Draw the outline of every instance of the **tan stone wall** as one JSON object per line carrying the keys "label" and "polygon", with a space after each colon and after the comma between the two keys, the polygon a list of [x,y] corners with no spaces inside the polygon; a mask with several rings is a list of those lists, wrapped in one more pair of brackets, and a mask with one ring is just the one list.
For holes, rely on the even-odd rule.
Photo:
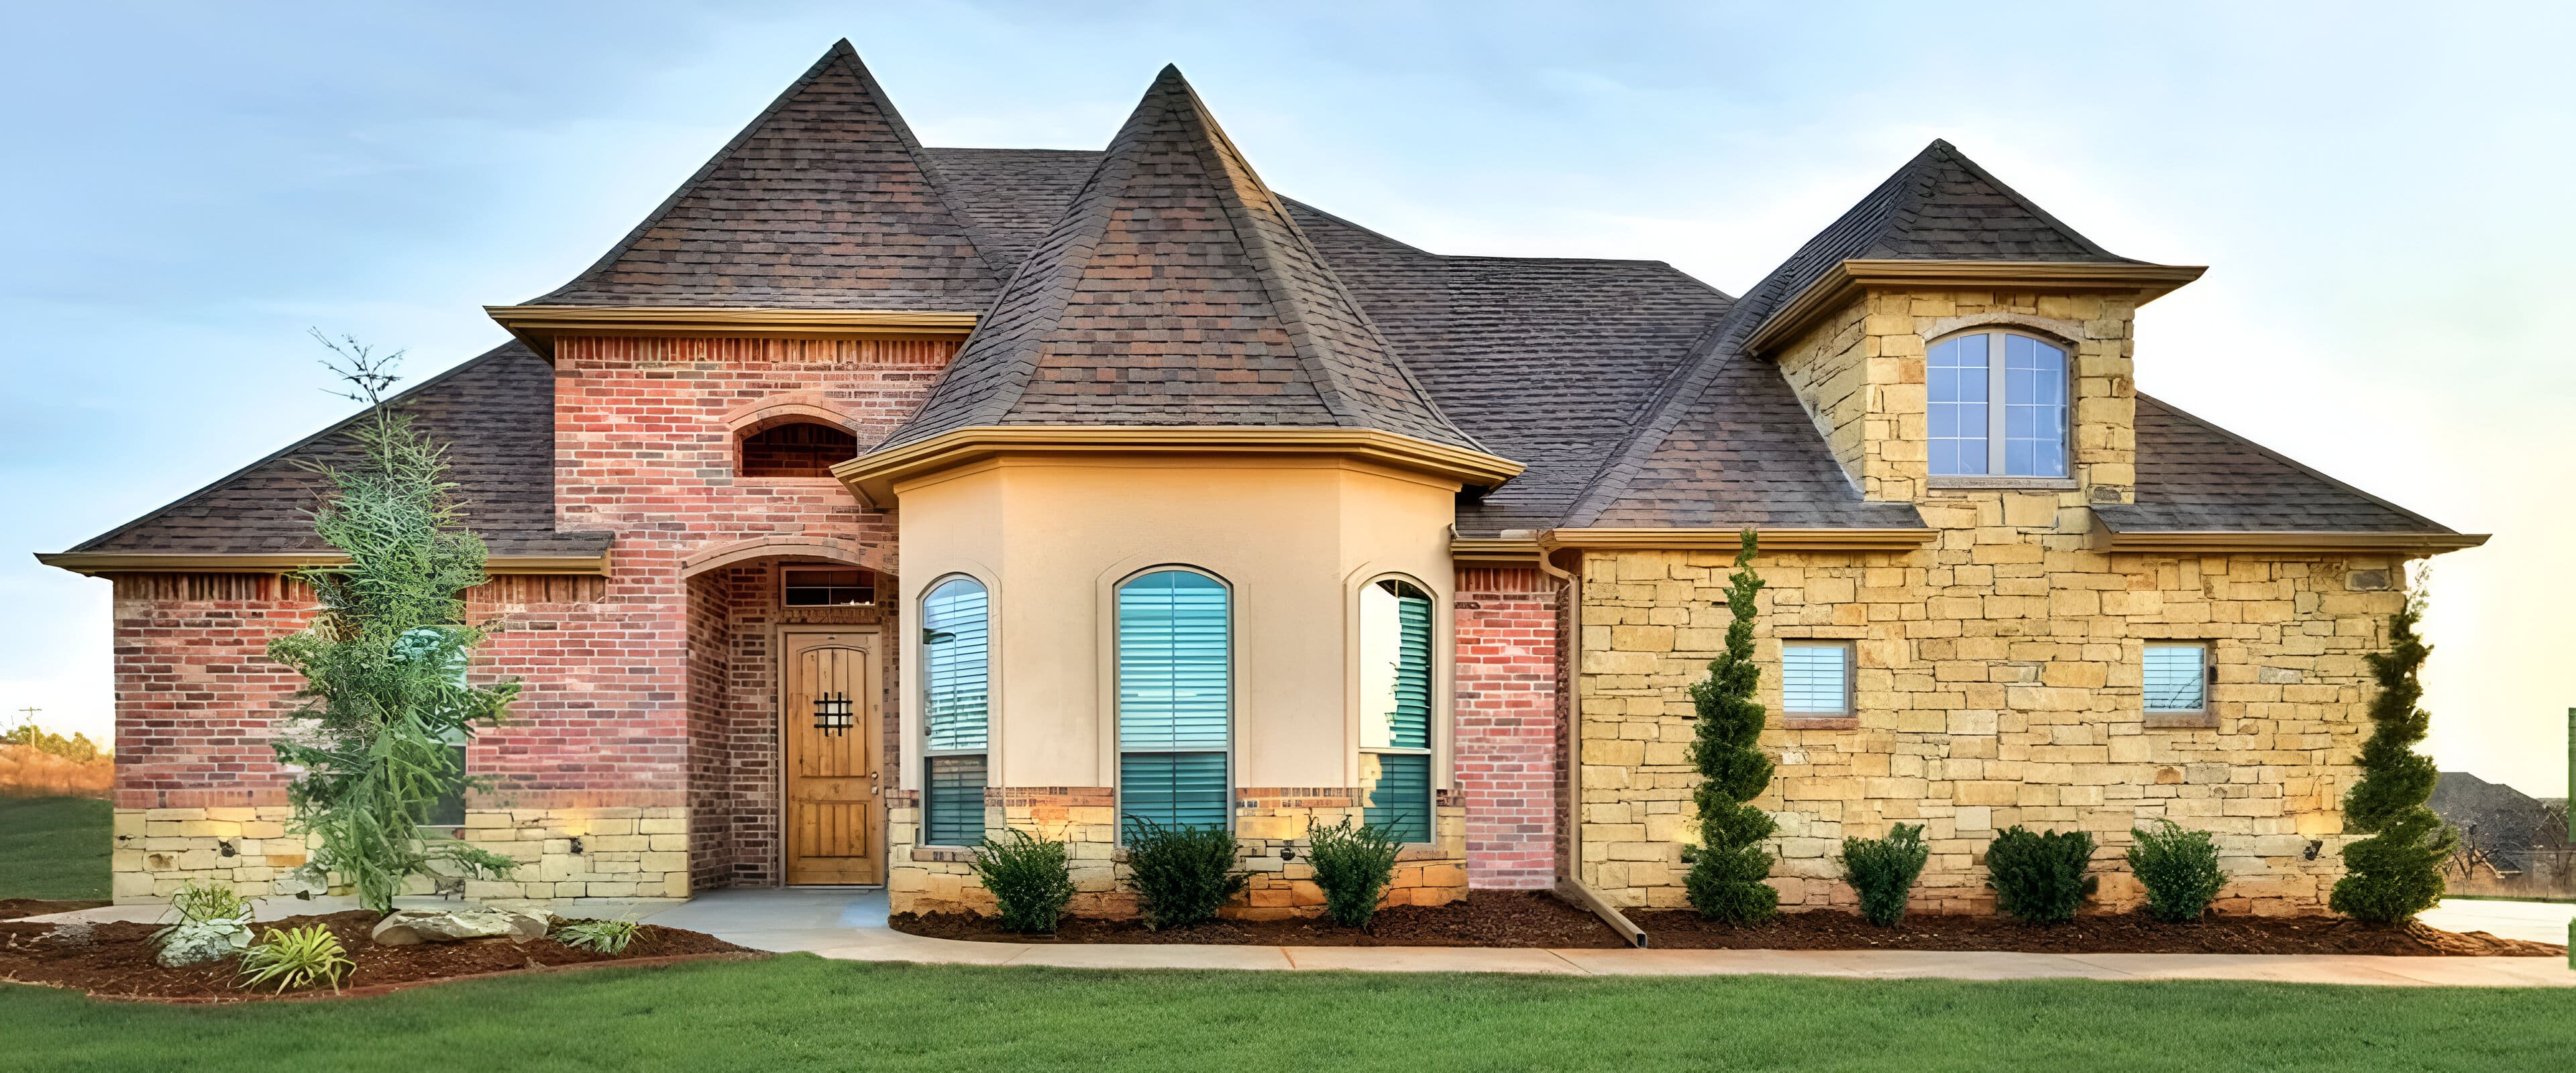
{"label": "tan stone wall", "polygon": [[[2367,653],[2382,647],[2385,618],[2403,599],[2387,582],[2403,574],[2386,558],[2110,555],[2087,550],[2087,512],[2051,495],[1986,491],[1929,495],[1920,506],[1940,535],[1934,548],[1912,553],[1765,554],[1758,649],[1772,721],[1763,745],[1780,763],[1770,791],[1756,803],[1781,819],[1774,882],[1791,908],[1852,903],[1836,859],[1844,835],[1881,836],[1895,822],[1923,823],[1934,854],[1915,894],[1918,907],[1980,911],[1992,905],[1981,860],[1986,843],[2002,828],[2083,829],[2096,835],[2103,907],[2131,906],[2140,898],[2123,860],[2131,826],[2157,816],[2216,832],[2231,879],[2221,910],[2279,913],[2315,910],[2339,870],[2340,796],[2358,774],[2351,764],[2366,729]],[[1581,877],[1622,905],[1678,906],[1693,771],[1685,754],[1694,731],[1687,691],[1722,644],[1729,556],[1707,552],[1591,553],[1583,566],[1579,676]],[[1777,647],[1783,638],[1842,638],[1856,642],[1857,727],[1791,728],[1778,713]],[[2208,640],[2218,667],[2213,726],[2151,727],[2141,707],[2141,648],[2148,639]]]}
{"label": "tan stone wall", "polygon": [[[1306,839],[1312,823],[1330,824],[1360,812],[1347,790],[1240,790],[1237,796],[1238,863],[1251,877],[1246,890],[1220,913],[1249,920],[1319,915],[1325,899],[1313,880]],[[1071,876],[1078,892],[1067,911],[1079,915],[1115,918],[1134,917],[1137,908],[1117,836],[1112,788],[996,789],[987,793],[987,830],[1008,827],[1067,842]],[[995,912],[994,900],[971,872],[971,855],[962,849],[918,846],[920,810],[915,796],[907,792],[889,803],[889,888],[893,912]],[[1382,905],[1440,905],[1466,897],[1465,808],[1449,803],[1445,793],[1436,815],[1435,844],[1405,848]]]}
{"label": "tan stone wall", "polygon": [[[470,809],[462,838],[522,862],[523,866],[510,881],[468,881],[466,897],[503,904],[584,898],[688,898],[687,809],[673,808]],[[114,817],[113,896],[120,903],[163,899],[189,880],[220,882],[254,898],[272,895],[276,878],[309,861],[306,841],[287,835],[290,806],[117,810]],[[411,893],[433,893],[429,880],[414,881]],[[571,853],[571,839],[583,838],[583,854]]]}
{"label": "tan stone wall", "polygon": [[1928,343],[1971,328],[2022,329],[2070,345],[2070,402],[2073,410],[2072,475],[2079,485],[2075,502],[2131,502],[2135,477],[2133,342],[2134,295],[1948,290],[1885,290],[1869,292],[1784,346],[1777,355],[1779,367],[1829,443],[1835,457],[1872,500],[1918,500],[1928,489],[1925,359]]}

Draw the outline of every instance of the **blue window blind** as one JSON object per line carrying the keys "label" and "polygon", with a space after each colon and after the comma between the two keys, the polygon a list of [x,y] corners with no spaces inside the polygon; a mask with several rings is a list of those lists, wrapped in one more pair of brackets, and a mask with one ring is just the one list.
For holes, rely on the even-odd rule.
{"label": "blue window blind", "polygon": [[1426,753],[1369,753],[1362,756],[1363,822],[1386,829],[1399,841],[1409,843],[1431,842],[1432,796],[1430,755]]}
{"label": "blue window blind", "polygon": [[1927,354],[1927,418],[1930,473],[1934,475],[1983,475],[1988,473],[1988,412],[1989,386],[1988,336],[1979,333],[1946,340],[1932,347]]}
{"label": "blue window blind", "polygon": [[2207,710],[2206,683],[2206,647],[2198,644],[2149,644],[2144,650],[2144,678],[2145,710],[2153,712],[2201,712]]}
{"label": "blue window blind", "polygon": [[970,578],[952,578],[935,587],[923,600],[923,680],[926,693],[924,711],[928,751],[981,751],[987,746],[989,661],[988,594],[983,586]]}
{"label": "blue window blind", "polygon": [[922,598],[922,669],[926,770],[922,803],[924,845],[973,846],[982,842],[985,820],[983,790],[987,783],[989,707],[989,596],[982,583],[963,577],[942,581]]}
{"label": "blue window blind", "polygon": [[1819,644],[1783,643],[1782,654],[1783,711],[1787,713],[1819,713],[1842,714],[1849,712],[1850,648],[1841,644]]}
{"label": "blue window blind", "polygon": [[988,781],[984,754],[938,756],[928,757],[928,777],[924,792],[923,844],[942,846],[977,846],[983,841],[985,829],[984,791]]}
{"label": "blue window blind", "polygon": [[2067,399],[2066,354],[2060,349],[2025,335],[2001,335],[2005,357],[2005,385],[2004,474],[2014,476],[2061,477],[2067,474],[2065,442]]}
{"label": "blue window blind", "polygon": [[1419,591],[1399,583],[1387,583],[1397,586],[1397,609],[1399,628],[1399,658],[1394,677],[1394,705],[1390,716],[1390,746],[1402,748],[1428,748],[1431,702],[1431,636],[1429,599]]}
{"label": "blue window blind", "polygon": [[1231,794],[1227,762],[1230,739],[1230,628],[1228,591],[1211,577],[1185,570],[1163,570],[1137,577],[1120,587],[1117,598],[1117,660],[1122,813],[1166,824],[1227,824]]}

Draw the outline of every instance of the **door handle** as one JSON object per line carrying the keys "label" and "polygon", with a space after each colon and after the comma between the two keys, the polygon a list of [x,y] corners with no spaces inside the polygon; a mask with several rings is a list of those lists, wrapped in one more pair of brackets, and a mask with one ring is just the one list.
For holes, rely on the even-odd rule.
{"label": "door handle", "polygon": [[869,775],[870,783],[870,792],[871,796],[877,796],[880,792],[879,788],[880,772],[876,771],[872,771]]}

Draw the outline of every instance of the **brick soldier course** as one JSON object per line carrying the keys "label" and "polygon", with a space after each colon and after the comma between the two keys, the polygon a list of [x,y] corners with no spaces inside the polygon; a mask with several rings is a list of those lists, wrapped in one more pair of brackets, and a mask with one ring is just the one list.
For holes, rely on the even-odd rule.
{"label": "brick soldier course", "polygon": [[[465,893],[498,902],[687,897],[710,888],[781,886],[825,834],[791,820],[806,778],[841,778],[796,755],[787,643],[813,627],[872,635],[874,746],[836,790],[882,832],[839,871],[887,886],[898,910],[990,909],[961,847],[925,845],[917,594],[934,573],[982,578],[993,601],[986,822],[1067,841],[1082,913],[1131,913],[1122,868],[1110,634],[1075,608],[1035,633],[1006,610],[1065,579],[1026,564],[1071,519],[951,494],[985,480],[998,498],[1112,468],[1306,496],[1320,466],[1343,490],[1282,516],[1331,519],[1323,563],[1282,533],[1244,524],[1220,542],[1275,559],[1285,581],[1230,582],[1230,818],[1251,884],[1229,913],[1266,918],[1318,912],[1306,832],[1365,807],[1357,588],[1394,573],[1436,592],[1432,837],[1403,851],[1391,904],[1445,905],[1472,890],[1586,885],[1615,905],[1678,906],[1691,785],[1689,687],[1720,647],[1734,534],[1759,530],[1763,664],[1777,885],[1789,910],[1851,904],[1834,858],[1842,838],[1920,822],[1932,847],[1917,906],[1984,912],[1983,845],[2010,825],[2094,832],[2105,909],[2137,903],[2121,862],[2129,827],[2159,816],[2216,833],[2231,877],[2221,912],[2317,912],[2335,876],[2373,652],[2415,559],[2479,543],[2138,391],[2158,374],[2148,304],[2200,273],[2113,255],[1937,141],[1739,297],[1655,262],[1434,255],[1273,192],[1172,68],[1102,151],[925,148],[846,42],[835,46],[613,250],[555,292],[490,312],[514,340],[413,387],[398,404],[450,450],[468,521],[492,548],[492,582],[466,594],[473,620],[499,626],[469,673],[526,683],[508,723],[473,742],[463,836],[526,865]],[[256,895],[306,855],[285,832],[288,778],[267,751],[301,682],[263,653],[316,612],[292,570],[330,560],[304,517],[315,487],[303,464],[351,457],[344,423],[45,562],[112,580],[117,674],[116,898],[149,901],[194,878],[220,878]],[[2064,477],[1935,475],[1927,355],[1969,331],[2022,333],[2065,352]],[[1850,642],[1853,710],[1814,718],[1780,711],[1782,642]],[[2205,714],[2146,711],[2142,646],[2171,639],[2208,643],[2217,673]],[[782,577],[798,565],[865,572],[873,602],[790,607]],[[799,444],[852,444],[832,475],[773,475],[753,440],[783,429]],[[1179,536],[1144,526],[1100,536],[1122,571],[1192,563]],[[1349,678],[1339,706],[1261,669],[1294,657],[1298,678]],[[1162,509],[1109,487],[1086,509]],[[1444,547],[1437,569],[1386,564]],[[990,535],[990,561],[958,556]]]}

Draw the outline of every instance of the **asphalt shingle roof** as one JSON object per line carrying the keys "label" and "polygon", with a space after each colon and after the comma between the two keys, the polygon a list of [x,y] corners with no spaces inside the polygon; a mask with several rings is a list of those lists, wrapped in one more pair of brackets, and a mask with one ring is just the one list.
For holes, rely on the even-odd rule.
{"label": "asphalt shingle roof", "polygon": [[[553,376],[551,366],[515,341],[473,358],[396,396],[394,406],[412,417],[414,427],[446,446],[451,479],[467,523],[483,536],[494,555],[589,555],[606,548],[610,533],[556,533],[553,494]],[[227,476],[171,504],[80,545],[72,551],[172,554],[273,554],[329,550],[314,533],[308,513],[328,484],[305,464],[349,465],[359,458],[359,445],[350,432],[367,416],[362,412]]]}
{"label": "asphalt shingle roof", "polygon": [[[1364,425],[1482,449],[1529,467],[1498,490],[1460,502],[1457,527],[1466,536],[1551,527],[1915,527],[1911,504],[1863,502],[1774,365],[1739,351],[1763,320],[1848,257],[2124,262],[2056,220],[1937,140],[1737,301],[1658,261],[1438,256],[1270,192],[1175,71],[1166,70],[1107,151],[921,148],[843,41],[595,267],[540,302],[975,311],[986,316],[929,400],[888,445],[978,423]],[[2138,503],[2096,508],[2118,530],[2450,532],[2442,527],[2148,397],[2138,398]],[[421,427],[449,444],[468,513],[498,554],[590,554],[609,534],[553,532],[552,372],[544,361],[511,343],[403,394]],[[249,553],[319,550],[305,517],[319,482],[297,462],[349,458],[345,422],[73,550],[86,552]]]}
{"label": "asphalt shingle roof", "polygon": [[1274,426],[1371,428],[1470,449],[1478,446],[1443,416],[1276,197],[1259,179],[1176,69],[1165,67],[1077,195],[1019,269],[914,417],[879,446],[883,450],[964,427],[1017,424]]}
{"label": "asphalt shingle roof", "polygon": [[1012,260],[992,261],[979,249],[972,222],[952,210],[938,172],[846,40],[838,43],[627,237],[573,281],[529,303],[538,305],[779,307],[978,312],[991,303]]}

